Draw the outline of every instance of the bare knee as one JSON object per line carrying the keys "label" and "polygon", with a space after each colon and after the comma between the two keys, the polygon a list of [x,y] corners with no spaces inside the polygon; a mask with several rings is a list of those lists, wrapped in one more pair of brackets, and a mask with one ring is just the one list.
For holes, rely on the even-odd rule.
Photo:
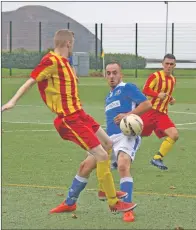
{"label": "bare knee", "polygon": [[106,143],[106,147],[105,150],[108,151],[112,149],[113,145],[112,141],[110,140],[109,139]]}
{"label": "bare knee", "polygon": [[96,168],[96,161],[92,159],[88,159],[88,158],[82,162],[81,163],[78,171],[78,175],[84,177],[89,177],[90,173]]}
{"label": "bare knee", "polygon": [[110,138],[102,128],[100,127],[96,133],[96,135],[98,138],[101,144],[106,151],[108,151],[112,149],[112,146],[113,144]]}
{"label": "bare knee", "polygon": [[169,137],[173,140],[176,141],[179,139],[179,134],[177,129],[175,128],[171,128],[169,129],[168,129],[166,133],[168,136]]}
{"label": "bare knee", "polygon": [[105,141],[101,143],[103,147],[107,152],[111,150],[113,145],[112,141],[109,139],[105,140]]}
{"label": "bare knee", "polygon": [[177,131],[175,134],[174,133],[172,138],[175,142],[179,139],[179,135]]}
{"label": "bare knee", "polygon": [[92,169],[90,169],[90,168],[86,162],[82,162],[80,165],[78,172],[78,175],[82,177],[89,177],[90,173],[91,173]]}
{"label": "bare knee", "polygon": [[124,153],[123,154],[119,154],[118,161],[118,171],[121,178],[124,177],[129,177],[130,175],[130,170],[131,160],[129,155]]}
{"label": "bare knee", "polygon": [[103,145],[100,145],[88,151],[95,157],[96,161],[103,161],[108,160],[108,153],[106,151],[102,146]]}
{"label": "bare knee", "polygon": [[124,174],[123,175],[128,173],[130,168],[129,166],[122,164],[118,164],[118,170],[120,174]]}

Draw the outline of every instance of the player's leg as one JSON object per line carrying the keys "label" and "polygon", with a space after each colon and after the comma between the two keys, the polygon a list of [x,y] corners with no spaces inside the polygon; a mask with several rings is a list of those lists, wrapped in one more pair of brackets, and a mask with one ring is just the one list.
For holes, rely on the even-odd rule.
{"label": "player's leg", "polygon": [[154,111],[155,110],[151,110],[145,113],[140,116],[143,122],[143,128],[141,136],[143,137],[147,137],[151,135],[155,127]]}
{"label": "player's leg", "polygon": [[96,158],[91,154],[87,152],[87,155],[84,161],[81,162],[80,165],[78,172],[78,174],[84,177],[89,178],[90,175],[93,170],[96,169]]}
{"label": "player's leg", "polygon": [[[68,140],[74,142],[79,145],[84,149],[89,151],[95,158],[97,163],[97,169],[99,177],[98,179],[102,180],[103,186],[107,196],[109,205],[111,208],[111,210],[123,211],[133,209],[137,204],[127,204],[122,202],[118,202],[116,195],[113,179],[108,164],[108,155],[101,145],[98,139],[94,134],[92,130],[85,126],[85,125],[78,114],[75,114],[70,117],[61,119],[55,119],[55,126],[60,135],[63,139]],[[51,211],[51,213],[57,212],[70,211],[66,206],[71,207],[71,210],[74,210],[76,207],[76,202],[78,197],[81,191],[85,188],[89,174],[82,177],[80,175],[76,175],[70,188],[66,201],[62,204]],[[92,168],[88,169],[92,171]]]}
{"label": "player's leg", "polygon": [[[99,183],[99,187],[102,191],[101,192],[102,198],[104,194],[105,196],[106,197],[107,197],[109,205],[111,206],[115,201],[115,199],[110,198],[115,196],[115,197],[119,198],[123,197],[127,194],[122,192],[114,190],[114,183],[112,175],[110,169],[110,157],[112,149],[112,142],[108,135],[106,133],[94,119],[83,111],[82,121],[83,121],[85,125],[89,127],[94,132],[101,144],[101,146],[102,150],[94,149],[89,151],[95,158],[97,161],[97,166],[96,168],[98,181]],[[96,159],[99,154],[99,152],[103,150],[107,152],[109,157],[106,161],[99,161],[99,159]]]}
{"label": "player's leg", "polygon": [[[138,149],[141,143],[141,137],[137,136],[138,137],[127,137],[123,135],[122,134],[119,141],[115,143],[114,144],[114,154],[117,155],[117,167],[120,177],[120,190],[125,192],[129,195],[123,199],[123,201],[128,202],[132,202],[133,184],[133,178],[131,175],[130,171],[131,165],[134,160],[136,152]],[[123,216],[123,220],[127,222],[131,222],[134,221],[134,215],[132,211],[127,211],[129,212],[125,212]]]}
{"label": "player's leg", "polygon": [[[99,128],[96,133],[96,135],[101,143],[103,147],[107,152],[109,157],[109,161],[108,162],[110,168],[111,166],[111,161],[112,147],[113,143],[111,139],[103,129],[104,128],[99,127]],[[98,195],[99,199],[103,201],[106,200],[106,195],[104,191],[103,187],[101,183],[98,183]],[[127,193],[122,191],[116,191],[116,196],[120,199],[121,199],[127,196]]]}
{"label": "player's leg", "polygon": [[[94,138],[91,138],[88,143],[84,143],[86,142],[80,136],[80,132],[83,132],[83,135],[88,137],[89,133],[89,130],[84,128],[82,131],[83,124],[84,125],[82,121],[80,121],[78,113],[73,115],[67,118],[56,118],[54,122],[55,127],[57,130],[59,134],[64,140],[68,140],[73,142],[77,144],[84,149],[87,149],[89,145],[91,146],[95,146],[100,144],[98,140]],[[78,171],[72,182],[72,184],[69,189],[68,194],[64,202],[55,208],[50,211],[50,213],[66,212],[70,211],[74,211],[76,208],[76,203],[79,196],[86,186],[88,181],[88,178],[90,174],[93,169],[92,161],[93,156],[89,157],[84,164],[84,162],[81,163]]]}
{"label": "player's leg", "polygon": [[[107,134],[95,120],[89,115],[84,112],[83,113],[82,120],[86,126],[88,126],[95,134],[99,140],[104,149],[106,150],[109,156],[109,159],[108,162],[110,168],[110,162],[112,147],[112,142],[108,135]],[[91,169],[96,167],[97,166],[95,157],[87,157],[81,164],[81,165],[84,169],[84,170],[81,171],[85,171],[85,168],[88,170],[90,166]],[[98,180],[98,196],[100,200],[107,200],[106,194],[104,191],[102,183],[101,184],[102,180]],[[116,191],[116,194],[117,198],[121,199],[127,195],[125,192],[120,191]],[[92,155],[90,154],[88,153],[88,156]],[[98,178],[98,174],[97,172],[97,176]]]}
{"label": "player's leg", "polygon": [[[104,130],[100,127],[99,128],[96,133],[96,135],[98,138],[100,142],[103,147],[107,152],[109,157],[108,164],[110,168],[111,166],[111,160],[112,142],[111,140]],[[97,165],[96,163],[96,159],[93,155],[88,152],[88,156],[81,164],[81,168],[80,166],[81,172],[82,174],[86,174],[86,170],[89,171],[89,166],[92,170],[93,167],[95,169]],[[98,179],[98,198],[103,201],[107,200],[106,194],[104,191],[103,186],[100,179],[99,181]],[[117,198],[121,199],[127,196],[127,193],[125,192],[120,191],[116,191],[116,194]],[[98,174],[97,172],[97,176],[98,178]]]}
{"label": "player's leg", "polygon": [[[112,146],[112,142],[111,140],[105,131],[100,127],[99,128],[96,132],[97,133],[95,133],[104,149],[107,151],[109,158],[109,162],[108,160],[109,168],[111,164],[111,160]],[[98,183],[98,197],[102,200],[104,200],[103,197],[106,198],[105,196],[103,187],[101,183]]]}
{"label": "player's leg", "polygon": [[[83,113],[82,120],[86,126],[88,126],[95,134],[99,140],[101,144],[107,153],[108,153],[109,157],[109,161],[108,162],[110,168],[110,159],[112,148],[112,142],[109,137],[106,133],[101,127],[94,119],[94,118],[87,114],[83,111],[81,112]],[[98,180],[98,188],[101,194],[97,195],[103,195],[104,191],[103,187],[101,183],[101,180]],[[105,195],[104,196],[106,199]]]}
{"label": "player's leg", "polygon": [[94,118],[87,114],[83,111],[83,115],[82,120],[86,126],[87,126],[91,129],[92,129],[95,134],[99,140],[104,149],[108,152],[109,155],[109,152],[111,156],[112,146],[112,142],[110,138],[104,130],[94,119]]}
{"label": "player's leg", "polygon": [[111,155],[112,149],[113,144],[111,139],[110,138],[107,134],[102,127],[98,127],[100,128],[95,132],[97,133],[95,133],[104,149],[108,152],[109,155]]}
{"label": "player's leg", "polygon": [[[132,202],[133,183],[133,177],[132,177],[130,172],[131,164],[131,160],[130,156],[126,153],[122,151],[119,151],[118,159],[117,163],[118,167],[118,171],[120,176],[120,190],[126,192],[127,194],[127,195],[123,200],[123,201],[128,202]],[[134,215],[132,211],[128,211],[123,214],[123,220],[127,222],[133,222],[135,218],[134,219]]]}
{"label": "player's leg", "polygon": [[163,159],[172,148],[176,141],[178,140],[179,136],[178,131],[175,126],[171,119],[165,114],[163,114],[163,115],[159,117],[159,122],[157,123],[157,127],[155,131],[155,133],[159,138],[166,137],[162,143],[158,152],[155,154],[151,163],[157,167],[163,170],[167,170],[168,168],[163,163]]}
{"label": "player's leg", "polygon": [[107,152],[105,151],[101,145],[89,150],[89,152],[96,158],[97,164],[97,176],[99,183],[101,183],[105,192],[110,208],[113,211],[118,211],[122,212],[134,209],[136,206],[136,204],[132,203],[126,203],[119,201],[116,195],[116,192],[113,178],[109,165],[109,160]]}
{"label": "player's leg", "polygon": [[[89,115],[87,114],[83,111],[82,121],[86,124],[85,125],[89,127],[95,134],[99,140],[101,144],[107,153],[108,153],[109,157],[108,164],[110,169],[111,162],[110,159],[111,158],[112,146],[112,142],[110,138],[100,125]],[[98,196],[100,200],[107,200],[106,195],[103,188],[102,181],[103,180],[98,180]],[[125,197],[126,195],[126,193],[120,191],[116,191],[116,196],[119,198]],[[96,169],[97,173],[97,178],[98,176],[98,172]],[[84,160],[84,164],[86,163]],[[90,162],[88,162],[89,165]],[[93,162],[91,163],[92,165],[93,163]]]}

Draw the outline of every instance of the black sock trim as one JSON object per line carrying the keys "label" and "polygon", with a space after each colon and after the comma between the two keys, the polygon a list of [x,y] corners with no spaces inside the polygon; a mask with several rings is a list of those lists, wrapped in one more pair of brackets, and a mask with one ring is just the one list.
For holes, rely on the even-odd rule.
{"label": "black sock trim", "polygon": [[157,155],[161,155],[159,156],[164,157],[159,151]]}

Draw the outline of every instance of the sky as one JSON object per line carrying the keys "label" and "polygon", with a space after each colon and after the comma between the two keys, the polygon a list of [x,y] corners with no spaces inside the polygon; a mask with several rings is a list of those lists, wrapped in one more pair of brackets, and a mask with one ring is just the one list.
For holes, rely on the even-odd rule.
{"label": "sky", "polygon": [[[164,23],[166,19],[166,5],[163,1],[157,2],[93,2],[40,2],[30,2],[18,2],[2,2],[2,11],[8,11],[15,10],[20,7],[27,5],[41,5],[46,6],[65,14],[82,23],[91,23],[124,24],[130,22],[153,23],[155,22],[160,23]],[[196,22],[196,16],[195,12],[196,6],[196,2],[169,2],[168,6],[169,10],[169,22],[187,23],[191,23]]]}
{"label": "sky", "polygon": [[[23,6],[30,5],[42,5],[60,12],[72,18],[85,26],[94,33],[94,23],[103,23],[103,44],[105,52],[110,52],[135,53],[135,23],[138,22],[138,51],[139,55],[143,55],[149,57],[149,58],[160,57],[165,54],[166,30],[166,14],[167,6],[163,1],[159,2],[78,2],[27,2],[2,2],[2,11],[11,11]],[[175,43],[174,50],[179,59],[192,59],[196,60],[196,9],[196,2],[168,2],[168,11],[167,52],[171,52],[171,23],[175,22]]]}

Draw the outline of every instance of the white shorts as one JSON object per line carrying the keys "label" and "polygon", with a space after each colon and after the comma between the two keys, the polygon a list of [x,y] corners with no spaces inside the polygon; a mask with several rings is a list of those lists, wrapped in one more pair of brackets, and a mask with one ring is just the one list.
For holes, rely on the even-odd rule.
{"label": "white shorts", "polygon": [[113,143],[113,150],[111,158],[111,167],[112,169],[116,169],[117,167],[117,163],[119,151],[122,151],[129,155],[132,161],[134,161],[135,157],[135,155],[140,146],[141,142],[141,137],[139,136],[133,137],[135,136],[125,136],[125,135],[121,133],[119,134],[115,134],[111,136],[110,137]]}

